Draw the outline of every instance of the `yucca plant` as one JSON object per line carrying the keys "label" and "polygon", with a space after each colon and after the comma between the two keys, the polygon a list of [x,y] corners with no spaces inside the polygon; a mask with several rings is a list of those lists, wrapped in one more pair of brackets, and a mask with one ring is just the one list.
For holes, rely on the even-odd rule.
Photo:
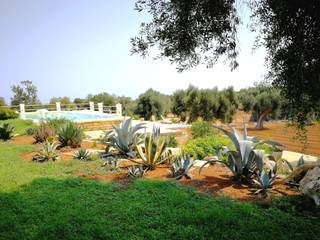
{"label": "yucca plant", "polygon": [[184,177],[187,179],[191,179],[191,177],[189,174],[190,169],[193,167],[194,163],[193,159],[187,154],[183,153],[174,158],[170,169],[171,171],[172,176],[176,178],[178,180],[182,179]]}
{"label": "yucca plant", "polygon": [[36,128],[34,131],[33,138],[34,138],[36,143],[40,143],[44,142],[48,140],[48,138],[51,138],[55,136],[54,130],[49,127],[45,122],[40,122],[40,123]]}
{"label": "yucca plant", "polygon": [[13,137],[14,127],[11,125],[7,123],[3,123],[5,124],[0,125],[0,139],[5,140],[3,141],[7,141],[9,140]]}
{"label": "yucca plant", "polygon": [[91,158],[91,152],[89,150],[83,149],[79,149],[81,150],[76,151],[73,156],[75,160],[76,159],[86,161],[86,160],[90,160]]}
{"label": "yucca plant", "polygon": [[62,147],[69,146],[74,148],[79,147],[80,147],[82,142],[84,138],[84,133],[82,128],[75,123],[73,122],[68,122],[68,123],[60,127],[57,132],[58,136],[58,139]]}
{"label": "yucca plant", "polygon": [[57,151],[57,148],[59,145],[55,143],[51,143],[48,141],[46,141],[43,146],[41,150],[35,154],[34,158],[33,156],[33,161],[40,162],[51,161],[49,160],[55,161],[59,159],[59,155]]}
{"label": "yucca plant", "polygon": [[246,127],[244,129],[244,135],[240,134],[235,128],[231,128],[231,132],[219,127],[213,126],[223,132],[226,136],[227,135],[232,142],[236,150],[231,149],[227,147],[222,147],[218,149],[217,157],[209,159],[200,169],[200,172],[206,165],[210,164],[219,163],[223,164],[229,168],[233,174],[234,178],[239,180],[252,178],[252,176],[258,172],[262,172],[265,155],[263,150],[258,150],[254,148],[260,144],[254,137],[248,137]]}
{"label": "yucca plant", "polygon": [[107,132],[105,137],[103,141],[108,145],[106,146],[111,146],[114,148],[121,154],[131,158],[135,158],[136,154],[134,150],[135,146],[141,144],[142,140],[143,140],[142,136],[143,135],[138,133],[139,130],[145,128],[145,124],[141,123],[134,126],[132,126],[132,118],[128,118],[123,120],[119,126],[113,126],[113,130]]}
{"label": "yucca plant", "polygon": [[[167,149],[167,142],[164,138],[160,137],[160,128],[156,127],[154,127],[151,133],[146,135],[144,140],[144,144],[138,145],[136,147],[140,157],[142,160],[142,164],[144,168],[145,169],[150,170],[154,170],[158,165],[166,162],[170,160],[172,157],[171,151]],[[132,161],[134,162],[140,164],[134,160],[133,160]]]}
{"label": "yucca plant", "polygon": [[135,165],[128,167],[128,176],[132,178],[140,178],[144,176],[145,172],[145,171],[142,166],[138,165]]}

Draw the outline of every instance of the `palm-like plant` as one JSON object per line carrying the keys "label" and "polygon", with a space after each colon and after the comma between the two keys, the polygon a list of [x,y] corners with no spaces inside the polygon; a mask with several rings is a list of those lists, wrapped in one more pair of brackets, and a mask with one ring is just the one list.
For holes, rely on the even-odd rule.
{"label": "palm-like plant", "polygon": [[[139,154],[142,160],[142,164],[145,169],[148,170],[154,170],[158,165],[166,162],[170,160],[172,157],[171,151],[167,149],[167,142],[164,138],[160,137],[160,128],[156,127],[154,127],[152,132],[150,134],[146,135],[144,141],[144,145],[137,145],[136,147]],[[139,162],[132,160],[134,162],[139,164]]]}
{"label": "palm-like plant", "polygon": [[189,174],[190,169],[193,167],[194,163],[193,159],[187,154],[183,153],[174,158],[170,169],[171,171],[172,176],[176,178],[178,180],[182,179],[184,177],[187,179],[191,179],[191,177]]}
{"label": "palm-like plant", "polygon": [[124,119],[120,125],[121,126],[113,126],[113,130],[112,130],[108,132],[107,133],[105,137],[105,143],[110,146],[114,147],[119,153],[131,158],[135,158],[136,154],[134,150],[135,145],[141,144],[142,141],[141,134],[138,133],[139,130],[145,128],[145,124],[141,123],[134,126],[132,126],[132,120],[133,119],[129,118],[128,119]]}
{"label": "palm-like plant", "polygon": [[216,163],[222,163],[230,169],[233,174],[234,178],[239,179],[243,177],[250,178],[258,172],[262,172],[263,166],[263,161],[265,156],[264,151],[255,149],[259,144],[255,138],[248,136],[246,128],[244,128],[244,134],[239,133],[235,128],[232,128],[230,132],[222,128],[215,126],[215,128],[219,129],[226,135],[227,135],[232,142],[235,148],[235,150],[225,147],[218,149],[218,154],[217,158],[213,158],[208,160],[200,169],[200,172],[205,165]]}
{"label": "palm-like plant", "polygon": [[33,161],[40,162],[51,161],[49,160],[55,161],[59,159],[59,155],[57,151],[57,147],[60,145],[53,143],[48,142],[50,141],[46,141],[42,148],[39,152],[37,152],[33,158]]}
{"label": "palm-like plant", "polygon": [[84,138],[84,133],[82,128],[75,123],[73,122],[69,122],[59,128],[58,131],[58,139],[61,144],[62,147],[69,146],[75,148],[81,146],[81,144]]}
{"label": "palm-like plant", "polygon": [[7,123],[5,123],[0,126],[0,139],[4,140],[5,141],[9,140],[13,137],[14,127],[11,125]]}

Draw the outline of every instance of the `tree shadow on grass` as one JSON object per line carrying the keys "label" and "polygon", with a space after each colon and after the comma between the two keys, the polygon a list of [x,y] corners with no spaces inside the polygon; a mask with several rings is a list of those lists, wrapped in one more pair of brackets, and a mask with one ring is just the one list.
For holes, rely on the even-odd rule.
{"label": "tree shadow on grass", "polygon": [[174,182],[164,181],[139,180],[133,182],[126,188],[114,183],[104,183],[78,178],[73,178],[61,180],[42,178],[22,187],[16,192],[0,193],[0,239],[156,239],[265,239],[282,235],[284,239],[300,239],[304,237],[310,239],[317,239],[320,224],[313,219],[299,218],[295,217],[276,209],[264,209],[248,203],[242,203],[225,198],[212,198],[205,194],[199,194],[189,188],[185,188]]}

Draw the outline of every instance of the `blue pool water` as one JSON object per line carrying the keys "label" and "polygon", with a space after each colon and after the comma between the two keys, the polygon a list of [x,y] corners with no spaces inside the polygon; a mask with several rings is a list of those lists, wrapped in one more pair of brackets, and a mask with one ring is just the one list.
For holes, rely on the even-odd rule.
{"label": "blue pool water", "polygon": [[88,120],[107,119],[113,118],[115,117],[111,115],[101,114],[93,114],[89,113],[73,112],[51,112],[41,113],[35,112],[37,113],[28,113],[24,115],[24,119],[37,121],[41,120],[52,119],[57,119],[62,118],[75,121],[80,120]]}

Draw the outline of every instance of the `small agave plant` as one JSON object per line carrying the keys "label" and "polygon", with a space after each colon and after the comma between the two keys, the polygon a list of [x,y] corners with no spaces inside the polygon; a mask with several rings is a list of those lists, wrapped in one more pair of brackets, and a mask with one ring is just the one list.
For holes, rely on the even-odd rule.
{"label": "small agave plant", "polygon": [[[285,165],[286,163],[287,168],[290,173],[294,171],[295,168],[294,167],[289,161],[285,160],[284,159]],[[297,163],[296,168],[297,168],[305,164],[305,160],[304,160],[303,156],[301,156]]]}
{"label": "small agave plant", "polygon": [[140,178],[144,176],[145,172],[145,171],[141,165],[134,165],[129,167],[128,168],[128,176],[131,178]]}
{"label": "small agave plant", "polygon": [[[163,163],[167,162],[172,158],[172,154],[171,151],[167,149],[167,144],[168,144],[166,140],[160,136],[160,128],[158,127],[154,127],[152,132],[150,134],[146,135],[144,141],[144,145],[137,145],[136,147],[141,159],[142,159],[142,165],[143,165],[144,169],[150,170],[154,170],[157,166]],[[141,164],[141,163],[134,161],[136,160],[130,160],[138,164]]]}
{"label": "small agave plant", "polygon": [[80,150],[75,152],[73,156],[75,160],[76,159],[86,161],[86,160],[90,160],[91,158],[91,152],[89,150],[81,149]]}
{"label": "small agave plant", "polygon": [[252,179],[253,183],[257,186],[256,187],[254,190],[254,194],[261,194],[266,195],[269,188],[271,188],[275,181],[277,176],[276,174],[277,170],[277,165],[274,161],[270,161],[270,163],[271,169],[267,170],[262,170],[262,172],[258,174],[258,175],[257,179]]}
{"label": "small agave plant", "polygon": [[230,169],[235,179],[243,179],[241,178],[249,179],[253,177],[257,172],[262,172],[264,161],[265,156],[263,150],[259,150],[255,149],[260,143],[253,137],[248,137],[246,128],[244,128],[244,134],[239,133],[235,128],[231,128],[231,132],[219,127],[213,126],[223,132],[232,142],[236,150],[231,149],[227,147],[223,147],[218,150],[217,158],[208,159],[206,163],[200,168],[200,172],[206,165],[210,164],[219,163],[223,164]]}
{"label": "small agave plant", "polygon": [[120,126],[113,126],[113,130],[107,132],[105,137],[103,141],[108,145],[106,146],[111,146],[116,149],[119,153],[126,156],[126,157],[135,158],[136,154],[134,150],[135,146],[136,145],[141,144],[142,141],[141,134],[138,133],[139,130],[145,128],[145,124],[138,124],[134,126],[132,126],[132,118],[128,118],[123,120]]}
{"label": "small agave plant", "polygon": [[7,123],[3,123],[5,124],[0,125],[0,139],[5,140],[3,141],[7,141],[9,140],[13,137],[14,127],[11,125]]}
{"label": "small agave plant", "polygon": [[118,170],[119,168],[119,159],[115,157],[111,156],[109,156],[103,159],[106,161],[104,162],[103,166],[108,168],[109,169],[113,171],[114,170]]}
{"label": "small agave plant", "polygon": [[183,153],[174,158],[170,169],[171,171],[172,176],[176,178],[178,180],[182,179],[184,177],[187,179],[191,179],[191,177],[189,174],[190,169],[193,167],[194,163],[193,159],[187,154]]}
{"label": "small agave plant", "polygon": [[55,161],[59,159],[59,155],[57,151],[57,147],[60,145],[53,143],[48,142],[50,141],[46,141],[42,148],[39,152],[37,152],[33,158],[33,161],[40,162],[51,161],[49,160]]}

